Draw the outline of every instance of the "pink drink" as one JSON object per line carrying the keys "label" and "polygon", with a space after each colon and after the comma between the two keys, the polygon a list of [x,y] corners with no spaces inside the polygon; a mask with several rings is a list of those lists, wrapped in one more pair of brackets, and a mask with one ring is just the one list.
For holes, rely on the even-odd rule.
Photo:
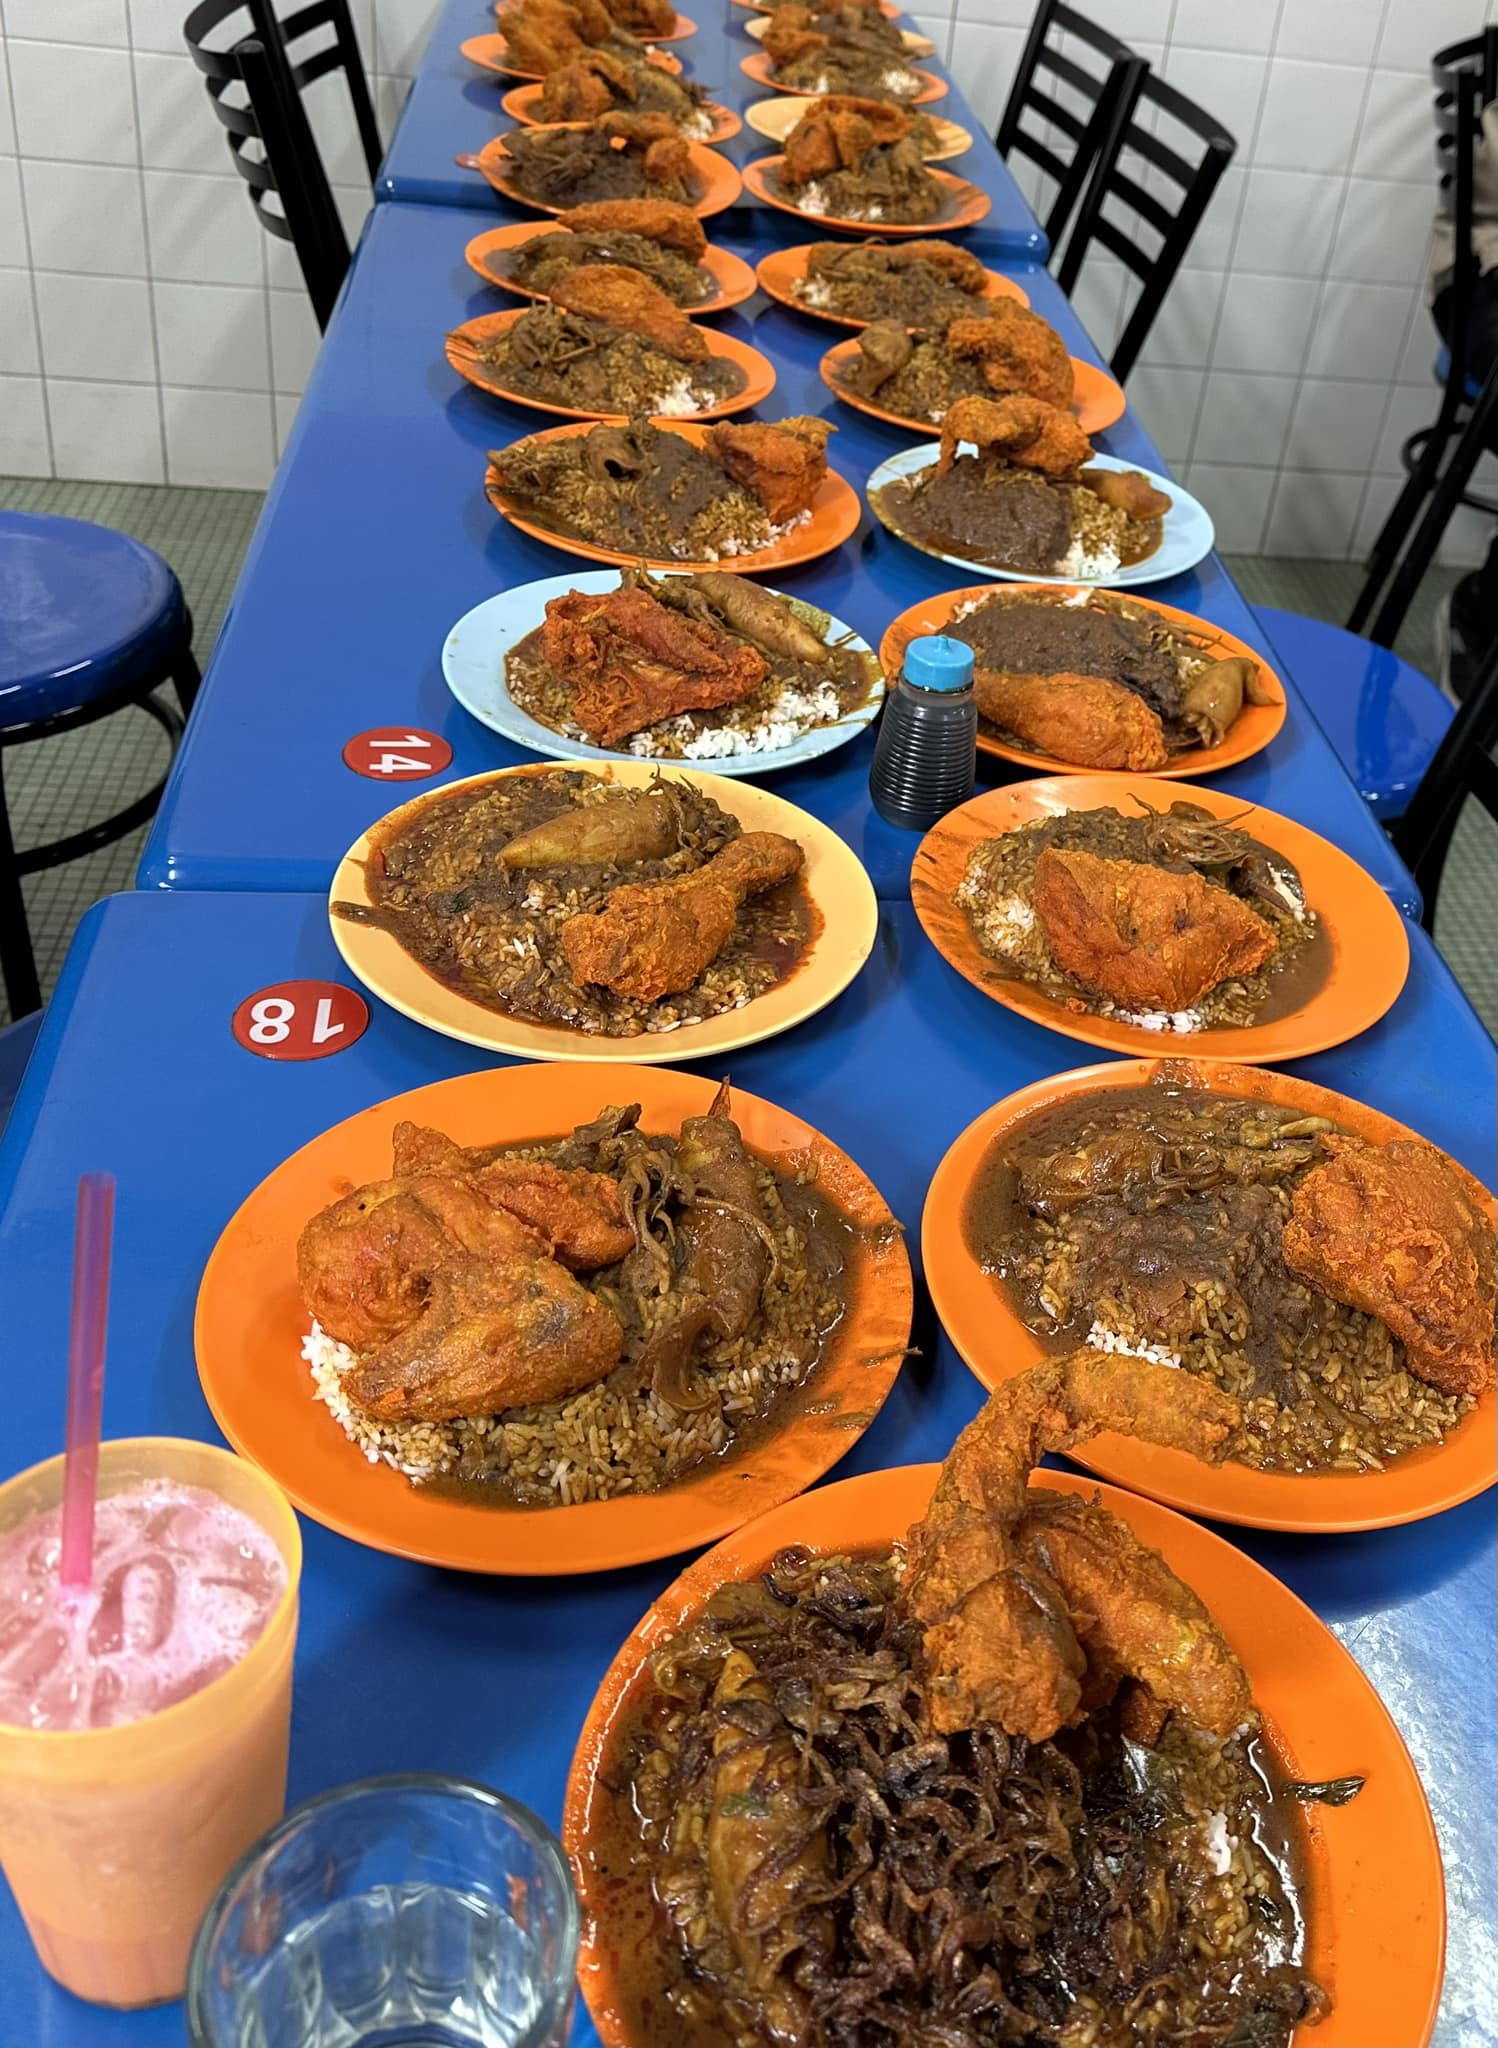
{"label": "pink drink", "polygon": [[0,1486],[0,1861],[44,1967],[79,1996],[115,2006],[145,2005],[181,1996],[196,1925],[230,1867],[283,1811],[301,1547],[296,1520],[283,1496],[254,1466],[212,1446],[169,1439],[137,1439],[101,1445],[92,1581],[87,1592],[62,1591],[58,1583],[63,1459],[54,1459]]}
{"label": "pink drink", "polygon": [[34,1515],[0,1538],[0,1721],[41,1731],[98,1728],[133,1721],[182,1701],[231,1668],[259,1637],[286,1587],[286,1567],[273,1541],[248,1515],[203,1489],[157,1478],[98,1501],[95,1524],[92,1585],[79,1595],[59,1587],[61,1507]]}

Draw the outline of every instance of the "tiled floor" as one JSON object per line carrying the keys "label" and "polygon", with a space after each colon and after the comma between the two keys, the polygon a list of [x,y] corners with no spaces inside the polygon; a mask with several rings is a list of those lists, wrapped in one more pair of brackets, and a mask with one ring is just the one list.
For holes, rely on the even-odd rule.
{"label": "tiled floor", "polygon": [[[262,502],[256,493],[0,479],[0,505],[96,520],[130,532],[159,550],[178,571],[196,620],[195,647],[205,666]],[[149,718],[131,712],[75,733],[7,754],[6,777],[17,838],[22,846],[59,835],[121,806],[160,775],[165,753],[163,738]],[[1498,1033],[1498,959],[1491,944],[1490,907],[1498,872],[1498,827],[1472,804],[1453,845],[1440,897],[1437,939],[1489,1029]],[[131,887],[144,831],[81,861],[32,877],[26,888],[43,989],[51,989],[78,917],[99,896]],[[1230,561],[1248,599],[1336,621],[1346,618],[1361,579],[1355,564],[1245,556]],[[1436,570],[1426,581],[1400,640],[1399,651],[1420,667],[1434,667],[1434,613],[1456,572]]]}

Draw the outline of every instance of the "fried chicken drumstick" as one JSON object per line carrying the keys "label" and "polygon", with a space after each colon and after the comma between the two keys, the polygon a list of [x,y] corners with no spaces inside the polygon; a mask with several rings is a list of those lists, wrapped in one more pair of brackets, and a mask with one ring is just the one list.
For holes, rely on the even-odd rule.
{"label": "fried chicken drumstick", "polygon": [[798,873],[805,857],[797,842],[770,832],[747,832],[690,874],[661,882],[624,885],[613,890],[602,909],[573,916],[562,927],[560,943],[575,981],[603,985],[622,995],[649,1003],[692,986],[733,936],[740,904]]}

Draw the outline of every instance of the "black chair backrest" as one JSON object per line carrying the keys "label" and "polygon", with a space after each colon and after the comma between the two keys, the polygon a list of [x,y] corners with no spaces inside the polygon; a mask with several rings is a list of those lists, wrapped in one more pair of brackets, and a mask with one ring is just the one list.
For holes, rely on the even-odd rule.
{"label": "black chair backrest", "polygon": [[1467,348],[1478,263],[1472,244],[1474,213],[1474,159],[1481,137],[1483,111],[1498,91],[1498,28],[1487,29],[1481,35],[1442,49],[1432,61],[1436,139],[1435,147],[1439,206],[1452,228],[1453,268],[1446,320],[1449,359],[1442,411],[1447,428],[1467,395]]}
{"label": "black chair backrest", "polygon": [[1468,693],[1392,835],[1396,849],[1409,868],[1424,898],[1423,925],[1433,930],[1437,895],[1450,843],[1467,798],[1475,798],[1494,819],[1498,819],[1498,768],[1492,752],[1498,741],[1498,638],[1489,645]]}
{"label": "black chair backrest", "polygon": [[[233,164],[246,185],[255,213],[267,231],[294,245],[319,326],[325,326],[350,261],[346,234],[301,95],[306,86],[335,71],[343,71],[371,181],[384,154],[347,0],[315,0],[279,21],[271,0],[201,0],[184,22],[184,36],[196,66],[205,76],[210,103],[225,133]],[[330,39],[298,59],[295,48],[322,30]]]}
{"label": "black chair backrest", "polygon": [[[1140,280],[1141,290],[1113,352],[1110,366],[1121,381],[1131,371],[1222,175],[1236,151],[1236,139],[1198,105],[1150,71],[1143,72],[1125,91],[1095,164],[1056,276],[1063,290],[1071,293],[1092,243],[1110,251]],[[1194,161],[1144,122],[1162,115],[1199,146]]]}
{"label": "black chair backrest", "polygon": [[[1057,191],[1042,227],[1054,250],[1059,242],[1125,92],[1148,66],[1127,45],[1060,0],[1039,0],[994,141],[1002,157],[1025,156],[1056,182]],[[1082,46],[1101,62],[1101,70],[1082,63],[1073,46]],[[1082,110],[1063,104],[1057,93],[1069,89],[1082,103]]]}

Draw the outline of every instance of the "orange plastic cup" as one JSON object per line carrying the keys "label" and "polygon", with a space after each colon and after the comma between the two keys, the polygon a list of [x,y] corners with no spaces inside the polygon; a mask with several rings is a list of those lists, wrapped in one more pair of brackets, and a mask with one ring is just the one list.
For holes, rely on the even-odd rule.
{"label": "orange plastic cup", "polygon": [[[200,1919],[230,1867],[284,1811],[301,1543],[297,1520],[284,1496],[256,1467],[217,1447],[185,1440],[141,1437],[101,1445],[98,1490],[107,1495],[144,1479],[164,1479],[208,1490],[255,1520],[274,1541],[287,1567],[287,1587],[261,1635],[238,1663],[199,1692],[157,1714],[118,1726],[72,1732],[33,1731],[0,1722],[0,1860],[43,1966],[65,1987],[84,1999],[117,2007],[141,2007],[179,1998],[184,1990],[189,1952]],[[64,1462],[59,1456],[0,1486],[0,1531],[58,1505]]]}

